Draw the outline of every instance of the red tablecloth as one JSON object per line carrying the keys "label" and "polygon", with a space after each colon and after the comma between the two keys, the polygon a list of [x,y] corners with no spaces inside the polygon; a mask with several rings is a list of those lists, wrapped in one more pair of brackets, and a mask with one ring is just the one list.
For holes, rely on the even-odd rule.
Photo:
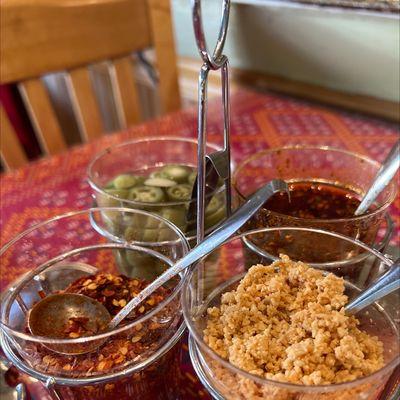
{"label": "red tablecloth", "polygon": [[[324,145],[348,149],[382,161],[391,147],[399,136],[399,129],[395,124],[331,109],[277,95],[268,95],[247,91],[238,91],[232,97],[232,153],[235,161],[239,162],[249,155],[266,148],[302,143]],[[31,225],[67,211],[86,208],[91,205],[90,189],[86,181],[86,170],[88,163],[97,152],[113,144],[130,139],[146,136],[164,136],[169,135],[185,137],[196,137],[196,110],[188,110],[165,116],[158,120],[146,123],[117,134],[109,135],[93,143],[73,148],[62,154],[35,162],[17,171],[3,175],[0,181],[1,221],[1,240],[2,244]],[[185,399],[209,399],[208,395],[198,382],[189,363],[185,363],[182,368],[187,380],[185,387]],[[221,126],[221,108],[210,104],[208,124],[208,141],[220,143],[222,139]],[[400,205],[398,199],[389,209],[397,227],[400,221]],[[8,274],[2,274],[2,282],[14,278]],[[398,241],[399,231],[396,227],[395,240]]]}

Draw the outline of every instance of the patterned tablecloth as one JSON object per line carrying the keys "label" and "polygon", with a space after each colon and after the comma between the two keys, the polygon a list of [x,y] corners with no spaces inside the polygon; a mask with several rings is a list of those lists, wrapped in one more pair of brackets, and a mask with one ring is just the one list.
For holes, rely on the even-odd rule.
{"label": "patterned tablecloth", "polygon": [[[399,136],[399,129],[395,124],[366,117],[338,111],[297,100],[276,95],[268,95],[242,90],[232,95],[232,154],[235,161],[239,162],[249,155],[266,148],[295,144],[327,145],[351,150],[381,161]],[[3,175],[0,180],[1,228],[1,244],[5,243],[18,233],[38,222],[68,211],[86,208],[91,205],[90,189],[86,181],[86,167],[96,153],[109,146],[130,139],[148,136],[167,136],[196,137],[196,110],[184,110],[132,128],[120,133],[106,136],[96,142],[76,147],[62,154],[35,162],[17,171]],[[185,362],[181,367],[187,379],[185,389],[184,399],[209,399],[209,396],[199,383],[189,362]],[[208,141],[220,143],[222,138],[221,129],[221,111],[219,106],[209,106]],[[400,220],[400,203],[398,197],[389,210],[398,228]],[[3,270],[1,276],[2,284],[15,278]],[[393,241],[399,242],[399,231],[396,227]]]}

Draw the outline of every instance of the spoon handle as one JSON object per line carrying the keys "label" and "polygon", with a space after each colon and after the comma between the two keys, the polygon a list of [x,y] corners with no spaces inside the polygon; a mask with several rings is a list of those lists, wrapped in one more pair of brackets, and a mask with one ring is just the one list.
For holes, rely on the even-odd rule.
{"label": "spoon handle", "polygon": [[284,191],[289,195],[289,190],[287,185],[284,181],[278,180],[272,180],[255,193],[220,226],[204,240],[191,251],[177,262],[175,265],[168,269],[143,290],[126,305],[110,322],[109,327],[111,329],[115,328],[131,311],[156,290],[173,277],[203,257],[207,255],[231,236],[248,221],[273,194]]}
{"label": "spoon handle", "polygon": [[371,186],[368,190],[365,196],[359,205],[355,212],[355,216],[360,215],[367,211],[368,209],[394,176],[400,165],[400,139],[393,147],[388,155],[385,160],[382,166],[378,172]]}
{"label": "spoon handle", "polygon": [[346,313],[350,315],[356,313],[366,307],[372,304],[381,298],[400,288],[400,260],[397,260],[391,267],[388,272],[379,279],[354,299],[346,305],[345,309]]}
{"label": "spoon handle", "polygon": [[26,400],[27,396],[26,395],[26,389],[23,383],[19,383],[15,388],[17,396],[17,400]]}

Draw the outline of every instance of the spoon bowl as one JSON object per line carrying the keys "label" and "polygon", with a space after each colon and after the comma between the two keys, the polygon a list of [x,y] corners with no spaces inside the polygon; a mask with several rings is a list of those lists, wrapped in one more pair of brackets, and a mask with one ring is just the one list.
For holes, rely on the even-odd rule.
{"label": "spoon bowl", "polygon": [[[100,332],[106,330],[111,320],[111,317],[108,311],[101,303],[94,299],[80,294],[66,293],[49,295],[34,305],[29,314],[28,321],[28,327],[32,334],[49,338],[65,339],[86,336],[90,336]],[[48,348],[59,353],[75,355],[90,352],[94,350],[105,341],[100,339],[90,342],[69,344],[45,345]],[[80,334],[76,331],[80,329]]]}

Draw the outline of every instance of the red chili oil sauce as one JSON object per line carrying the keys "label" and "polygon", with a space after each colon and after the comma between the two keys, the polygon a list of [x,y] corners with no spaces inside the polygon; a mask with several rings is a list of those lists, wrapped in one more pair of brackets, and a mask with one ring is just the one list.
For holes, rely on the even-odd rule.
{"label": "red chili oil sauce", "polygon": [[326,219],[349,218],[353,217],[355,211],[360,203],[359,194],[352,190],[331,184],[316,182],[296,182],[289,185],[290,195],[290,202],[286,193],[277,193],[264,203],[264,208],[267,210],[295,217],[313,219]]}

